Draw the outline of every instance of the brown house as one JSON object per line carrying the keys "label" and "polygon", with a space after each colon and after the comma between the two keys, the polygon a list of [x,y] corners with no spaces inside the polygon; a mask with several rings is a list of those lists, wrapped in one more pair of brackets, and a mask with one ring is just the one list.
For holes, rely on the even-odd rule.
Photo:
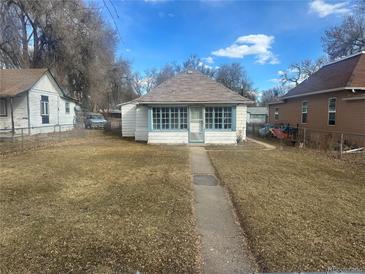
{"label": "brown house", "polygon": [[293,127],[298,127],[331,132],[336,132],[348,134],[365,134],[365,51],[326,65],[296,87],[291,90],[278,101],[270,104],[269,109],[269,122],[272,124],[288,124]]}

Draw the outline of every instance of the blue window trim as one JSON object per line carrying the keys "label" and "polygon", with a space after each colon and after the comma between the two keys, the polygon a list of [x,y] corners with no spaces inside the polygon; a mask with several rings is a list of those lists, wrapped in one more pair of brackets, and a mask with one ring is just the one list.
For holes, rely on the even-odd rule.
{"label": "blue window trim", "polygon": [[[187,112],[189,112],[189,106],[185,105],[152,105],[148,107],[148,131],[153,132],[188,132],[189,124],[189,116],[187,113],[187,128],[185,129],[153,129],[153,124],[152,126],[153,120],[153,108],[180,108],[182,107],[187,108]],[[171,111],[169,111],[169,119],[171,122]],[[160,115],[160,123],[162,126],[162,115]],[[180,110],[179,112],[179,122],[180,120]]]}
{"label": "blue window trim", "polygon": [[[190,105],[151,105],[149,106],[148,107],[148,131],[151,132],[151,131],[156,132],[189,132],[190,126]],[[205,105],[200,107],[203,109],[203,115],[204,131],[215,132],[213,131],[220,132],[225,132],[236,131],[236,105]],[[153,129],[152,124],[153,115],[152,113],[152,109],[158,107],[186,107],[187,109],[187,128],[185,129]],[[230,129],[214,129],[216,128],[210,129],[206,128],[206,123],[205,125],[206,119],[205,117],[206,113],[206,107],[231,107],[232,109],[232,125]],[[179,113],[179,122],[180,120],[180,111]],[[159,118],[162,119],[162,117]]]}
{"label": "blue window trim", "polygon": [[[230,118],[232,119],[231,124],[231,128],[211,128],[206,128],[206,122],[205,124],[206,119],[205,114],[204,117],[204,123],[205,131],[212,132],[225,132],[236,131],[236,106],[234,105],[216,105],[212,106],[208,105],[210,106],[204,106],[204,110],[208,107],[223,107],[221,108],[227,107],[231,107],[232,112],[231,113],[232,117]],[[213,116],[213,127],[214,127],[214,114]],[[222,118],[223,120],[224,118],[224,113]],[[206,111],[203,113],[206,114]]]}

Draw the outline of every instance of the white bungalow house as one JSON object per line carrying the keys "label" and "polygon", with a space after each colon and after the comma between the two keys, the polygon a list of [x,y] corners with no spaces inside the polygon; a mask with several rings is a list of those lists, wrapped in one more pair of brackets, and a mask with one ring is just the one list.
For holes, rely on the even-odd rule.
{"label": "white bungalow house", "polygon": [[0,71],[0,134],[9,133],[19,133],[22,131],[27,134],[45,133],[62,130],[68,130],[73,128],[75,117],[75,111],[76,101],[65,95],[48,69],[4,69]]}
{"label": "white bungalow house", "polygon": [[133,137],[138,141],[146,141],[149,143],[159,143],[182,144],[195,143],[218,144],[233,144],[246,139],[246,123],[247,105],[252,103],[250,100],[227,88],[197,71],[185,71],[164,82],[152,90],[147,94],[132,101],[122,104],[121,108],[122,116],[122,136],[129,137]]}

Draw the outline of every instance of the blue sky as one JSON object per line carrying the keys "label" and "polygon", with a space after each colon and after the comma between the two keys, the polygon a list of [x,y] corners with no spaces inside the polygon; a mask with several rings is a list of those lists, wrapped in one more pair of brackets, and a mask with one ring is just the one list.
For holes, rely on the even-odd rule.
{"label": "blue sky", "polygon": [[110,13],[114,17],[120,37],[117,51],[119,55],[131,61],[134,70],[142,72],[146,69],[154,67],[159,68],[168,62],[175,61],[179,64],[191,54],[195,54],[202,58],[206,58],[206,65],[215,67],[226,63],[239,62],[246,68],[249,78],[253,81],[255,89],[264,90],[275,85],[273,79],[278,78],[278,71],[286,69],[291,63],[307,58],[316,58],[322,56],[323,52],[320,39],[325,29],[341,22],[343,16],[349,12],[349,3],[324,0],[304,1],[201,1],[134,1],[100,0],[99,5],[103,6],[107,5],[111,13],[104,6],[103,14],[107,21],[113,24]]}

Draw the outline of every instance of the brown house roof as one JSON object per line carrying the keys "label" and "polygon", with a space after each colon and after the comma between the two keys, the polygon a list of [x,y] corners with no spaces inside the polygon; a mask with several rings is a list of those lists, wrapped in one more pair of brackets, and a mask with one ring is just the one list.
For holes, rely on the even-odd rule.
{"label": "brown house roof", "polygon": [[175,103],[246,103],[251,103],[251,101],[210,78],[197,71],[190,71],[177,74],[176,76],[167,80],[153,89],[147,94],[135,100],[134,101],[140,104]]}
{"label": "brown house roof", "polygon": [[32,88],[35,83],[49,70],[46,69],[5,69],[0,71],[0,96],[2,97],[11,96],[9,97],[15,96]]}
{"label": "brown house roof", "polygon": [[325,65],[307,79],[291,90],[281,98],[283,99],[305,95],[312,93],[317,93],[341,89],[365,88],[365,52],[361,52],[361,53],[351,56],[342,60]]}

